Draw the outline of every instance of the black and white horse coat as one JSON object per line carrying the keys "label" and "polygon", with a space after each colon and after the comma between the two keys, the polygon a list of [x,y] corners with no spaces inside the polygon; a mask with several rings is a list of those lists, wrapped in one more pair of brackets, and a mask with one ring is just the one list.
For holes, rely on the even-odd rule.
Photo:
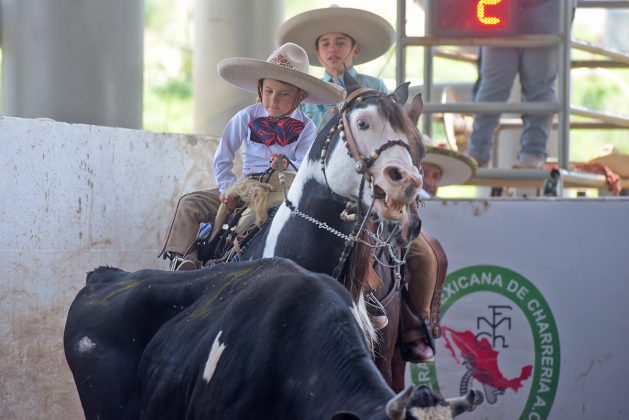
{"label": "black and white horse coat", "polygon": [[174,272],[147,270],[130,273],[118,269],[102,267],[88,274],[86,286],[77,296],[69,311],[64,336],[65,351],[87,419],[328,419],[332,418],[399,419],[424,418],[412,413],[429,405],[442,413],[458,412],[469,407],[475,395],[448,406],[442,398],[426,389],[409,389],[397,399],[373,364],[364,335],[357,321],[356,307],[346,290],[330,276],[309,272],[285,259],[274,258],[242,263],[229,263],[194,271]]}
{"label": "black and white horse coat", "polygon": [[[343,249],[344,239],[301,215],[306,215],[343,234],[348,234],[352,231],[353,223],[342,220],[339,216],[349,201],[358,202],[364,212],[373,203],[373,208],[368,216],[382,223],[391,235],[391,241],[396,245],[405,246],[419,234],[420,223],[416,200],[422,181],[412,156],[422,157],[424,149],[419,134],[401,106],[408,97],[408,84],[403,84],[391,96],[370,90],[347,106],[346,124],[342,124],[342,114],[331,120],[320,132],[308,155],[304,160],[288,192],[288,198],[298,212],[293,211],[286,203],[282,204],[269,225],[252,242],[244,252],[243,259],[278,256],[292,259],[310,270],[331,274]],[[339,137],[342,130],[347,137],[353,137],[359,157],[369,157],[380,148],[384,149],[378,154],[368,172],[371,178],[361,192],[360,186],[363,176],[356,171],[356,157],[350,154]],[[396,140],[398,145],[387,145]],[[327,156],[322,163],[322,152]],[[352,81],[345,81],[350,87]],[[329,147],[325,142],[329,138]]]}

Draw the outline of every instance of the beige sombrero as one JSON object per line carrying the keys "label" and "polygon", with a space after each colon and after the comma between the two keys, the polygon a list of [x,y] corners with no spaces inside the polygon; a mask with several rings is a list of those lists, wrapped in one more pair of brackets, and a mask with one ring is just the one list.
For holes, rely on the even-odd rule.
{"label": "beige sombrero", "polygon": [[463,184],[475,175],[477,167],[476,161],[458,152],[449,149],[431,146],[426,146],[426,153],[423,162],[427,163],[431,163],[440,167],[443,173],[440,183],[441,186],[459,184]]}
{"label": "beige sombrero", "polygon": [[365,10],[332,6],[326,8],[310,10],[295,16],[284,22],[277,31],[276,40],[278,45],[287,42],[293,42],[304,47],[308,53],[308,57],[313,64],[321,66],[316,54],[316,41],[322,34],[332,32],[344,33],[352,37],[360,47],[360,51],[353,64],[361,64],[372,60],[386,53],[395,41],[395,31],[389,22],[380,16]]}
{"label": "beige sombrero", "polygon": [[274,51],[266,61],[258,59],[235,57],[223,59],[218,63],[217,70],[221,77],[230,83],[250,92],[257,93],[258,81],[265,78],[273,79],[299,87],[309,95],[303,101],[315,104],[333,104],[341,102],[344,98],[345,92],[341,87],[321,80],[309,74],[309,60],[304,49],[293,43],[285,43]]}
{"label": "beige sombrero", "polygon": [[600,155],[590,160],[588,163],[597,163],[606,166],[611,170],[623,178],[629,178],[629,155],[623,154],[612,144],[607,144],[602,147]]}

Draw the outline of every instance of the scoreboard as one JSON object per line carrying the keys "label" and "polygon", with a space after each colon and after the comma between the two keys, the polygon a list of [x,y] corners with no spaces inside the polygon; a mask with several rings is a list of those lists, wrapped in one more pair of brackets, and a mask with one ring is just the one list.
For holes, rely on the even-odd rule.
{"label": "scoreboard", "polygon": [[453,37],[477,37],[490,36],[511,35],[515,33],[514,14],[514,2],[519,0],[428,0],[428,35],[432,36]]}

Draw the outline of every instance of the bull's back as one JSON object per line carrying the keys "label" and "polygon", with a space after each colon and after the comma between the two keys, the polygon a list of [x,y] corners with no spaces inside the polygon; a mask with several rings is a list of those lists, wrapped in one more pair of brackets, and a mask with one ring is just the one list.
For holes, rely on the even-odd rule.
{"label": "bull's back", "polygon": [[[344,339],[369,358],[360,330],[351,313],[352,300],[346,290],[330,276],[307,272],[293,264],[285,264],[282,259],[260,260],[261,266],[231,283],[225,283],[223,290],[216,294],[206,294],[185,312],[174,318],[159,331],[148,345],[141,363],[140,374],[144,399],[142,403],[144,418],[182,418],[194,412],[193,418],[231,419],[236,418],[262,419],[267,418],[291,418],[289,410],[297,406],[295,397],[303,392],[293,388],[302,376],[312,376],[307,370],[329,371],[311,354],[322,354],[328,349],[322,349],[325,338],[332,335],[330,328],[340,324],[352,332]],[[337,346],[329,346],[333,353],[338,351]]]}
{"label": "bull's back", "polygon": [[[86,285],[75,298],[68,314],[64,336],[66,358],[75,380],[86,418],[114,419],[139,418],[141,405],[145,405],[146,418],[151,418],[153,408],[156,416],[165,417],[159,401],[170,401],[169,407],[177,407],[173,400],[175,394],[180,395],[179,406],[186,407],[193,403],[188,392],[199,383],[215,385],[223,372],[233,372],[233,385],[246,379],[258,362],[262,365],[275,357],[265,344],[275,328],[281,330],[281,319],[289,319],[316,291],[303,288],[307,284],[350,299],[345,290],[330,278],[307,272],[287,259],[270,259],[251,262],[219,265],[205,269],[183,272],[144,270],[133,273],[110,267],[100,267],[87,275]],[[227,370],[218,370],[214,381],[202,379],[213,342],[220,331],[237,357],[232,356]],[[152,390],[143,400],[139,390],[141,385]],[[236,385],[231,387],[236,392],[243,390]],[[225,390],[219,390],[217,395],[225,395]],[[212,408],[202,404],[200,410]]]}

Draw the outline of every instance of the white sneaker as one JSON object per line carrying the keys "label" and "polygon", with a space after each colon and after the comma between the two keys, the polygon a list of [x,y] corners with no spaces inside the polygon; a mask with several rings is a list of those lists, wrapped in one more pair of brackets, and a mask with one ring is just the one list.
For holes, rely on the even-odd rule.
{"label": "white sneaker", "polygon": [[521,158],[517,160],[515,164],[512,167],[516,169],[544,169],[545,159],[538,156],[532,155],[526,155]]}

